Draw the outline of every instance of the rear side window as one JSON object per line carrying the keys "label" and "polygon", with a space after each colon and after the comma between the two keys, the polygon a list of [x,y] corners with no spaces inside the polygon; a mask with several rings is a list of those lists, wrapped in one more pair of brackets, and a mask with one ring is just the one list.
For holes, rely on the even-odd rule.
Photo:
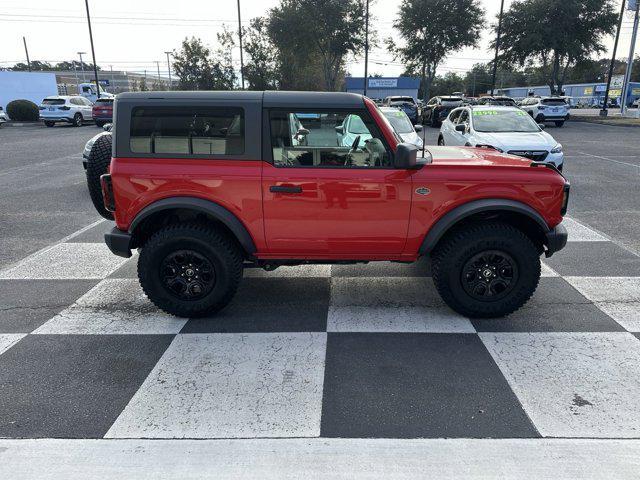
{"label": "rear side window", "polygon": [[130,150],[134,153],[155,154],[159,156],[168,154],[191,155],[240,155],[244,153],[244,115],[242,109],[225,107],[139,107],[132,110],[130,137]]}
{"label": "rear side window", "polygon": [[113,99],[111,98],[98,98],[95,103],[98,104],[103,104],[112,105],[113,103]]}
{"label": "rear side window", "polygon": [[44,105],[64,105],[65,103],[65,99],[44,99],[42,103]]}
{"label": "rear side window", "polygon": [[543,99],[541,102],[542,104],[547,105],[558,106],[562,106],[566,105],[565,99],[561,99],[557,98],[559,99]]}

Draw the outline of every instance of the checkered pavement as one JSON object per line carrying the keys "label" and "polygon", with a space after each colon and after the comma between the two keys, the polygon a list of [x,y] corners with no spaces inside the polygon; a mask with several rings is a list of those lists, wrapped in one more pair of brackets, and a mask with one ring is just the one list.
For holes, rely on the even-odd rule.
{"label": "checkered pavement", "polygon": [[273,272],[249,269],[234,301],[213,319],[181,319],[159,312],[145,297],[136,281],[135,258],[123,259],[110,254],[100,238],[109,225],[103,222],[0,271],[0,438],[111,438],[216,439],[341,437],[346,438],[640,438],[640,257],[579,222],[566,219],[571,241],[565,250],[546,260],[538,292],[524,308],[503,320],[470,320],[448,310],[434,290],[426,260],[413,265],[374,263],[368,265],[283,267]]}

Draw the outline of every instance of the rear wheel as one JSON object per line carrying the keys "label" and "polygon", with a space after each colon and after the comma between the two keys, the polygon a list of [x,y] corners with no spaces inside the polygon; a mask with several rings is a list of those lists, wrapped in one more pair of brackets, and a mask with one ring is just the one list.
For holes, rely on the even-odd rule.
{"label": "rear wheel", "polygon": [[441,146],[445,146],[445,144],[444,139],[442,135],[441,134],[438,138],[438,145]]}
{"label": "rear wheel", "polygon": [[162,228],[152,236],[142,248],[138,262],[138,274],[140,283],[146,295],[157,307],[168,313],[182,317],[200,317],[215,313],[227,305],[233,297],[242,278],[243,260],[239,248],[225,235],[207,225],[201,224],[177,224]]}
{"label": "rear wheel", "polygon": [[74,127],[78,127],[82,126],[83,118],[81,114],[80,113],[76,113],[73,118],[73,125]]}
{"label": "rear wheel", "polygon": [[104,206],[102,191],[100,180],[100,176],[107,173],[111,161],[112,151],[112,137],[109,133],[98,138],[93,145],[87,163],[86,172],[87,184],[91,199],[95,208],[102,217],[110,220],[114,219],[113,213],[108,211]]}
{"label": "rear wheel", "polygon": [[508,224],[495,222],[495,223],[478,224],[454,231],[442,240],[433,255],[433,280],[438,291],[447,305],[462,315],[474,318],[491,318],[505,316],[515,311],[525,304],[537,288],[541,270],[538,250],[532,241],[521,231]]}
{"label": "rear wheel", "polygon": [[563,126],[565,122],[563,121],[555,121],[555,126],[559,128],[563,127]]}
{"label": "rear wheel", "polygon": [[49,128],[54,126],[55,124],[55,122],[51,121],[46,121],[43,123],[47,126],[45,127],[49,127]]}

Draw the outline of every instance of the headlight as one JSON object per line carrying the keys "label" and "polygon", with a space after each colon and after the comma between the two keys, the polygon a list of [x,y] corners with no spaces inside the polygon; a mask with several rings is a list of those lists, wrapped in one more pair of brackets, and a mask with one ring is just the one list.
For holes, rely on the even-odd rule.
{"label": "headlight", "polygon": [[563,148],[561,144],[558,143],[558,144],[549,152],[554,154],[561,153],[563,152]]}

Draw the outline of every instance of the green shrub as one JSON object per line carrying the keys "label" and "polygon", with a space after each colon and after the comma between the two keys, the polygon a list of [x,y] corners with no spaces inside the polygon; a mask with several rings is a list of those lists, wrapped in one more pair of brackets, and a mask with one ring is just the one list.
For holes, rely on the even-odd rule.
{"label": "green shrub", "polygon": [[10,119],[16,121],[39,121],[39,110],[37,105],[29,100],[20,99],[18,100],[13,100],[7,104],[6,111]]}

